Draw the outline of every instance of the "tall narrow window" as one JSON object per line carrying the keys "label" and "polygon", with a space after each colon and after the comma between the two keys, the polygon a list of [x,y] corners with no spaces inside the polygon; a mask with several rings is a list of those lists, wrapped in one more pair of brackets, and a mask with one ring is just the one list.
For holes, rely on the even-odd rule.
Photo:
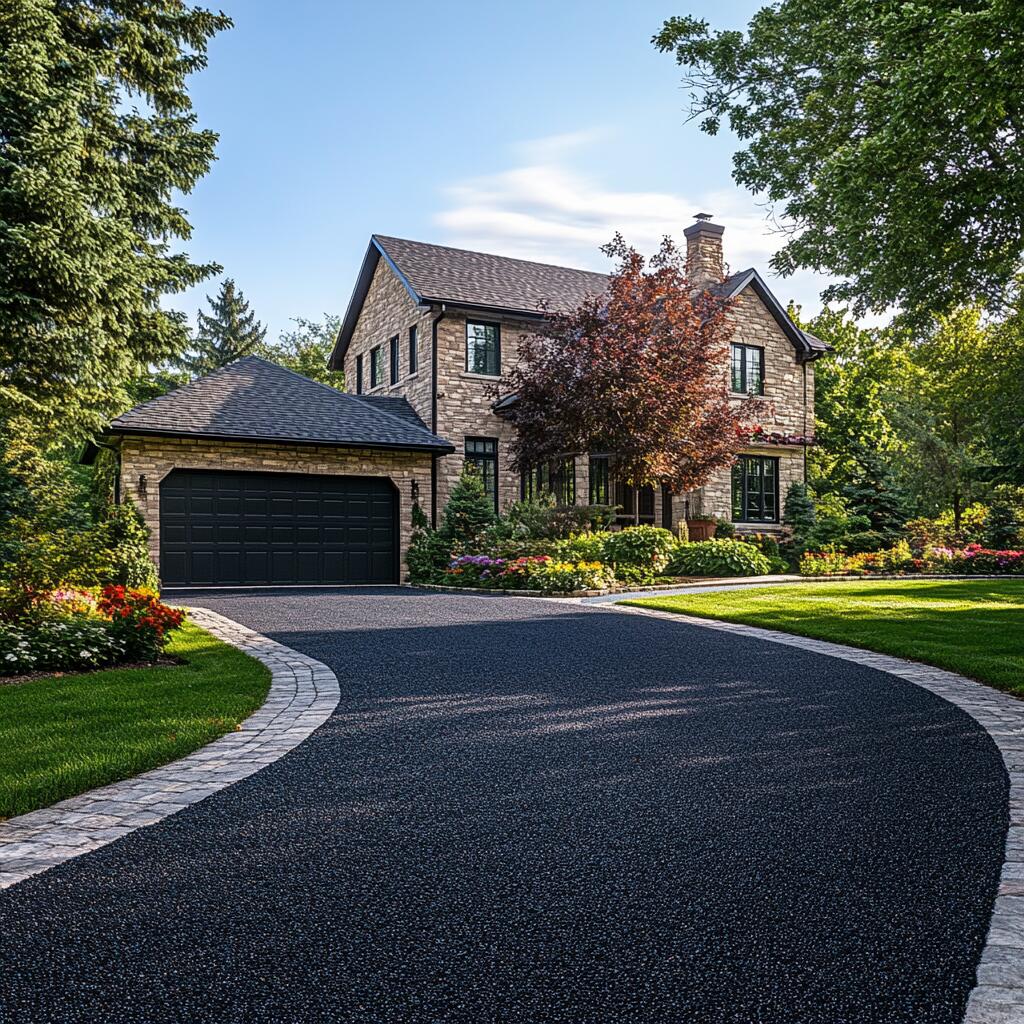
{"label": "tall narrow window", "polygon": [[775,457],[746,455],[741,455],[733,467],[732,474],[732,517],[734,521],[756,523],[779,522],[778,492],[778,479],[779,459]]}
{"label": "tall narrow window", "polygon": [[576,496],[575,471],[575,457],[569,456],[552,462],[550,471],[551,491],[558,505],[567,506],[575,504]]}
{"label": "tall narrow window", "polygon": [[764,395],[764,348],[740,344],[731,344],[731,389],[733,393],[741,394]]}
{"label": "tall narrow window", "polygon": [[497,323],[467,322],[466,329],[466,371],[472,373],[494,376],[500,376],[500,327]]}
{"label": "tall narrow window", "polygon": [[408,372],[410,375],[418,372],[418,338],[417,325],[409,326],[408,337]]}
{"label": "tall narrow window", "polygon": [[629,525],[635,522],[653,525],[655,521],[655,512],[654,491],[652,486],[646,485],[636,489],[632,486],[617,480],[615,486],[615,504],[621,507],[615,521],[621,525]]}
{"label": "tall narrow window", "polygon": [[383,374],[381,346],[376,346],[370,350],[370,389],[380,386],[383,382]]}
{"label": "tall narrow window", "polygon": [[363,355],[359,354],[356,358],[356,394],[359,395],[363,394],[364,386]]}
{"label": "tall narrow window", "polygon": [[589,461],[589,503],[593,505],[604,505],[609,504],[610,497],[609,490],[609,460],[607,456],[592,456]]}
{"label": "tall narrow window", "polygon": [[399,379],[399,337],[396,335],[390,339],[389,345],[390,367],[390,384],[393,385],[397,384]]}
{"label": "tall narrow window", "polygon": [[465,461],[474,465],[479,473],[486,493],[492,499],[496,512],[498,509],[497,452],[498,442],[496,438],[473,437],[465,437]]}

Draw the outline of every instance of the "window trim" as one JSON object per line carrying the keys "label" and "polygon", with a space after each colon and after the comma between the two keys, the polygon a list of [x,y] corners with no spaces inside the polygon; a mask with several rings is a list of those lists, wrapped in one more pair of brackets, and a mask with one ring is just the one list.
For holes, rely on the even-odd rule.
{"label": "window trim", "polygon": [[[501,377],[501,326],[500,322],[475,319],[466,319],[465,348],[465,372],[474,376],[489,377]],[[470,368],[470,335],[469,330],[471,326],[493,327],[495,331],[495,352],[497,369],[496,373],[484,373]]]}
{"label": "window trim", "polygon": [[370,349],[370,389],[371,391],[383,385],[384,379],[382,361],[382,346],[379,344]]}
{"label": "window trim", "polygon": [[[781,459],[777,456],[741,453],[731,471],[731,486],[730,493],[732,522],[744,524],[776,524],[780,522],[779,477]],[[771,463],[773,470],[774,513],[773,517],[749,518],[747,482],[749,474],[746,467],[747,460],[756,460],[762,463]],[[736,480],[737,468],[740,472],[741,488],[740,502],[741,517],[736,517]],[[762,510],[764,505],[762,493]]]}
{"label": "window trim", "polygon": [[415,375],[418,371],[418,329],[417,325],[411,325],[408,329],[408,375]]}
{"label": "window trim", "polygon": [[364,392],[364,369],[363,354],[361,353],[356,356],[355,368],[356,366],[356,395],[362,395]]}
{"label": "window trim", "polygon": [[399,382],[399,335],[396,335],[389,339],[389,359],[390,363],[389,372],[389,382],[392,387]]}
{"label": "window trim", "polygon": [[[464,437],[463,453],[465,462],[489,462],[493,464],[494,480],[494,493],[493,497],[495,513],[499,511],[499,466],[498,455],[499,439],[495,437],[468,435]],[[478,453],[469,451],[469,445],[474,442],[493,446],[493,452]],[[485,479],[482,473],[480,478]]]}
{"label": "window trim", "polygon": [[[765,350],[763,346],[751,345],[732,341],[730,345],[730,383],[730,394],[763,397],[765,392]],[[758,389],[753,391],[749,389],[747,378],[747,355],[748,351],[757,351],[759,358],[759,372]],[[741,389],[735,389],[734,384],[733,368],[734,364],[734,353],[739,350],[743,353],[739,363],[741,374]]]}

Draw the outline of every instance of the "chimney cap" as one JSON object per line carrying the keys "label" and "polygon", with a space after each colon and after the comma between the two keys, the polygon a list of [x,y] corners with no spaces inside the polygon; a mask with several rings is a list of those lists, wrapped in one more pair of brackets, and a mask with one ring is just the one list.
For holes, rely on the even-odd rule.
{"label": "chimney cap", "polygon": [[694,215],[694,219],[698,221],[710,221],[714,215],[702,212]]}

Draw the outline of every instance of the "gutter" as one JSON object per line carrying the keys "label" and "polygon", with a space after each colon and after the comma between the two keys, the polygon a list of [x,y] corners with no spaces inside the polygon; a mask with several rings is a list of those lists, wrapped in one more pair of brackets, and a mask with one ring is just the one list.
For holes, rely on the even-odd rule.
{"label": "gutter", "polygon": [[[438,369],[438,325],[447,316],[447,306],[441,302],[440,313],[432,320],[431,331],[431,433],[437,436],[438,420],[438,396],[437,391]],[[437,529],[438,497],[437,493],[438,475],[437,457],[435,453],[431,463],[431,527]]]}

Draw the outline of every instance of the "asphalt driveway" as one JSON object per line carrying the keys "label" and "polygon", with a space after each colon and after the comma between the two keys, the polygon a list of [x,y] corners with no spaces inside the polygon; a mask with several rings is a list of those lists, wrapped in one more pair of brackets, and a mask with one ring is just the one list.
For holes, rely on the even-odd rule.
{"label": "asphalt driveway", "polygon": [[872,670],[786,647],[612,610],[534,601],[381,589],[356,591],[209,592],[179,599],[208,606],[331,665],[343,696],[334,718],[284,760],[161,823],[0,893],[0,1022],[552,1022],[919,1023],[960,1021],[991,912],[1007,822],[1005,773],[994,743],[968,716],[921,689]]}

